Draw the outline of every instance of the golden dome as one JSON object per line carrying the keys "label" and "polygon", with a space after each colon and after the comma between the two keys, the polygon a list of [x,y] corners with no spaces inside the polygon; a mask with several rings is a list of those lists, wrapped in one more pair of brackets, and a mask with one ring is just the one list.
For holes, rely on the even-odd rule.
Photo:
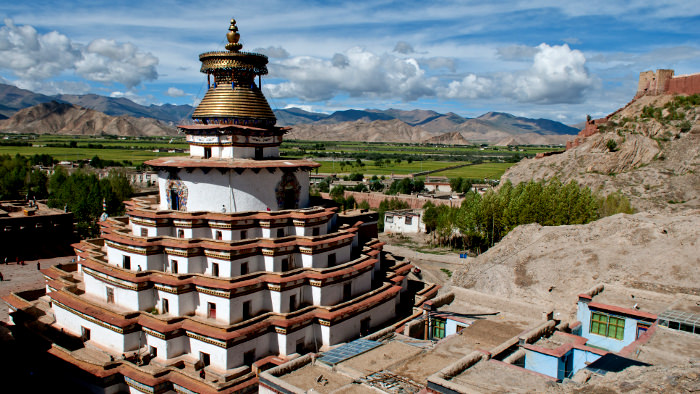
{"label": "golden dome", "polygon": [[[274,126],[276,119],[274,114],[256,82],[255,77],[267,74],[267,68],[268,58],[262,54],[243,52],[239,52],[242,47],[235,19],[231,19],[227,35],[226,51],[219,51],[202,53],[199,57],[202,64],[200,71],[208,75],[209,87],[204,97],[194,112],[192,118],[203,123],[242,124],[269,127]],[[210,83],[213,75],[214,81]]]}

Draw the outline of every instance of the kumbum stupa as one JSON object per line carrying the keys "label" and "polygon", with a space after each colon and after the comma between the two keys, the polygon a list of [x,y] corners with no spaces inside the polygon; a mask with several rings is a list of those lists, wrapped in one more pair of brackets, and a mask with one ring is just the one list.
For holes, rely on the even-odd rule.
{"label": "kumbum stupa", "polygon": [[275,127],[276,119],[261,90],[261,76],[267,74],[267,56],[243,51],[234,19],[228,30],[226,50],[200,54],[201,70],[208,77],[208,90],[193,114],[194,124],[179,126],[191,148],[189,157],[165,157],[145,162],[158,171],[159,196],[132,199],[126,202],[126,216],[102,220],[102,237],[75,243],[76,263],[41,270],[46,278],[46,294],[29,301],[16,294],[6,297],[15,323],[33,327],[52,342],[48,353],[65,363],[84,387],[94,392],[194,393],[255,391],[257,372],[310,352],[318,352],[367,334],[396,321],[402,294],[407,290],[408,264],[382,261],[382,244],[375,238],[361,236],[369,225],[376,235],[376,223],[349,220],[330,205],[310,206],[309,171],[320,165],[312,161],[280,158],[279,148],[287,128]]}

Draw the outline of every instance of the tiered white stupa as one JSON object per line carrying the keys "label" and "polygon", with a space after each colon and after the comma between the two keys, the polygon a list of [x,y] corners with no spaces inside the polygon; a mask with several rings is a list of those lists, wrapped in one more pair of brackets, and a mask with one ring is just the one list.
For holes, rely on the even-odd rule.
{"label": "tiered white stupa", "polygon": [[159,199],[137,198],[127,202],[126,216],[102,221],[103,237],[75,244],[79,264],[72,274],[59,268],[44,270],[57,329],[82,338],[86,349],[57,351],[56,355],[93,376],[93,384],[109,391],[124,389],[147,392],[227,392],[255,389],[255,369],[283,362],[304,353],[323,349],[373,331],[395,317],[400,294],[406,287],[407,263],[384,269],[380,256],[382,244],[377,240],[361,241],[359,226],[337,226],[336,207],[309,207],[309,170],[319,165],[309,160],[288,160],[279,157],[279,147],[286,129],[275,126],[275,118],[260,89],[261,75],[267,74],[265,55],[242,52],[236,25],[232,19],[225,51],[205,53],[199,56],[209,80],[209,89],[193,115],[194,125],[180,126],[190,145],[190,156],[162,158],[146,162],[159,171]]}

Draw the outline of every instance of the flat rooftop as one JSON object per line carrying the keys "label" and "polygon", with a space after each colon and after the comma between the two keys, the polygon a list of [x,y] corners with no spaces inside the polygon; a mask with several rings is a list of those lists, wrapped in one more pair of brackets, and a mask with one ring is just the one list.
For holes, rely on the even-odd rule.
{"label": "flat rooftop", "polygon": [[658,315],[659,314],[670,307],[676,301],[676,297],[671,294],[665,294],[637,289],[628,288],[611,285],[606,284],[604,290],[592,298],[592,302],[600,303],[625,308],[638,310]]}
{"label": "flat rooftop", "polygon": [[469,386],[479,392],[540,392],[551,391],[555,384],[554,380],[546,376],[495,360],[481,361],[480,361],[460,374],[454,377],[451,381],[457,384]]}
{"label": "flat rooftop", "polygon": [[338,392],[337,390],[342,388],[352,390],[342,392],[365,393],[374,393],[373,389],[357,384],[353,384],[354,379],[344,375],[333,372],[330,368],[316,364],[308,364],[288,374],[281,376],[280,379],[305,391],[312,391],[322,393]]}
{"label": "flat rooftop", "polygon": [[[46,204],[37,202],[36,206],[30,207],[28,202],[7,201],[5,202],[0,202],[0,219],[9,217],[12,218],[22,217],[41,216],[65,214],[64,210],[60,209],[50,208]],[[25,215],[25,210],[29,211],[29,215]]]}
{"label": "flat rooftop", "polygon": [[638,346],[628,357],[637,360],[655,365],[666,366],[673,366],[683,364],[688,364],[693,359],[700,360],[700,335],[688,333],[662,327],[657,327],[649,341]]}

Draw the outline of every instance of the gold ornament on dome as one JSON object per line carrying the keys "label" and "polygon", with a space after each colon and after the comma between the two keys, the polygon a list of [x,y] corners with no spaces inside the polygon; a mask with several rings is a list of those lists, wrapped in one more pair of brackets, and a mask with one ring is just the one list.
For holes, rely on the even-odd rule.
{"label": "gold ornament on dome", "polygon": [[236,52],[241,50],[243,45],[239,43],[240,38],[240,34],[238,32],[238,28],[237,28],[235,19],[231,19],[229,30],[226,36],[227,36],[228,43],[225,47],[227,50]]}

